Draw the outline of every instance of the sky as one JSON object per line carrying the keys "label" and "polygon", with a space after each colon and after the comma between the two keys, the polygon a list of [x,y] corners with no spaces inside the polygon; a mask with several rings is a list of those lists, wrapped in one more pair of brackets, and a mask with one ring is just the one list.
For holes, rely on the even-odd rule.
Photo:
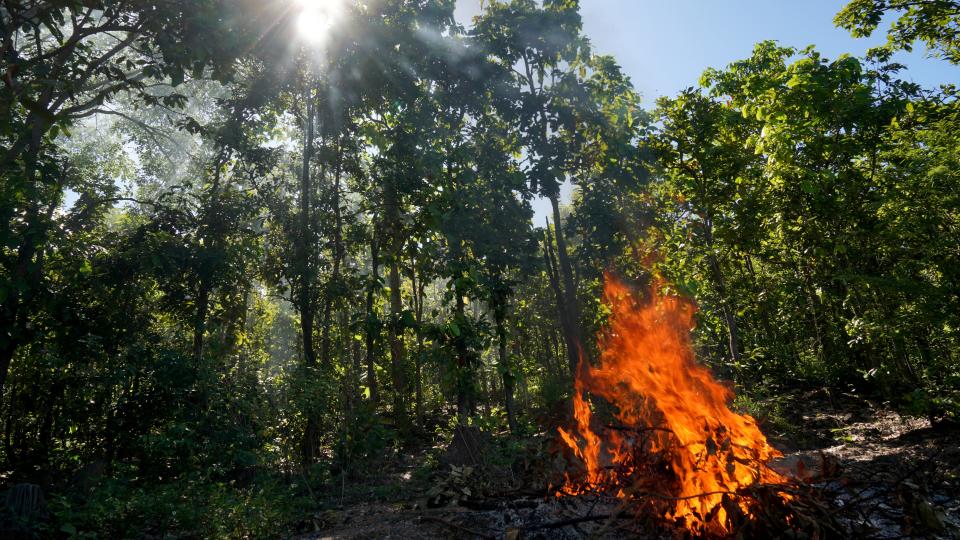
{"label": "sky", "polygon": [[[614,56],[643,98],[643,105],[651,109],[657,97],[676,94],[684,88],[696,85],[702,72],[709,67],[721,68],[734,61],[748,57],[757,42],[772,39],[789,46],[802,47],[813,44],[825,56],[832,59],[844,53],[861,55],[868,49],[883,43],[888,22],[884,22],[872,38],[856,39],[833,25],[833,17],[848,2],[841,0],[580,0],[584,34],[591,40],[595,52]],[[960,68],[941,60],[928,58],[920,45],[913,53],[897,55],[896,60],[909,68],[902,76],[925,86],[934,86],[941,83],[960,83]],[[456,15],[458,20],[469,27],[470,18],[480,12],[480,0],[458,0]],[[542,225],[550,207],[545,201],[536,201],[534,224]],[[568,188],[564,198],[570,200]]]}

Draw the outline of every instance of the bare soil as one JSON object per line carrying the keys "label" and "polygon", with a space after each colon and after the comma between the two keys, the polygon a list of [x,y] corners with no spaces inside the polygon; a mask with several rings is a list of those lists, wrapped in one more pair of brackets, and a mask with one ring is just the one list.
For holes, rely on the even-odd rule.
{"label": "bare soil", "polygon": [[[803,481],[805,488],[815,495],[848,538],[960,538],[960,431],[956,427],[932,426],[928,419],[903,416],[878,404],[851,396],[831,396],[822,392],[798,396],[788,410],[795,411],[788,420],[793,428],[779,434],[776,426],[768,425],[772,443],[785,454],[773,467]],[[663,529],[649,529],[638,535],[638,525],[604,517],[617,514],[618,501],[604,498],[559,498],[529,489],[485,493],[479,488],[468,496],[440,499],[441,508],[430,500],[430,489],[437,482],[451,482],[442,470],[428,480],[407,488],[393,501],[359,500],[312,516],[308,527],[315,531],[297,536],[297,540],[331,539],[472,538],[612,538],[665,536]],[[412,455],[401,468],[383,473],[408,484],[415,459]],[[500,486],[509,484],[506,478],[485,479],[468,476],[464,483],[469,491],[470,481]],[[516,477],[513,471],[494,468],[495,474]],[[533,474],[550,475],[541,469]]]}

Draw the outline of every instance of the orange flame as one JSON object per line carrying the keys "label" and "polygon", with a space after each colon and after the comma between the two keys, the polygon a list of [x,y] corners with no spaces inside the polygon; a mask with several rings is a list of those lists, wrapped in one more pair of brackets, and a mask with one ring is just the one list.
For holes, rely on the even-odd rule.
{"label": "orange flame", "polygon": [[[598,367],[580,362],[573,399],[575,426],[570,430],[559,429],[562,440],[582,459],[587,470],[581,479],[568,476],[562,494],[604,491],[651,507],[675,523],[697,534],[729,535],[733,518],[750,515],[750,502],[741,495],[748,486],[786,481],[765,464],[780,453],[769,445],[752,417],[735,413],[727,405],[734,393],[715,379],[707,368],[696,363],[690,337],[695,309],[690,302],[652,290],[649,301],[639,302],[625,285],[607,275],[604,297],[611,310],[608,329],[600,340],[601,358]],[[607,401],[620,425],[593,426],[597,421],[586,398],[586,392]]]}

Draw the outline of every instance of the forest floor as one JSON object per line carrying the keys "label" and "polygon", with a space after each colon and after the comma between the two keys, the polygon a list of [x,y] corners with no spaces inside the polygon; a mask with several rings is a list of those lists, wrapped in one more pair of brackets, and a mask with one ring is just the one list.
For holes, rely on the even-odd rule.
{"label": "forest floor", "polygon": [[[758,404],[771,413],[759,415],[772,444],[785,454],[772,466],[802,480],[848,537],[884,539],[901,538],[960,538],[960,431],[956,427],[932,426],[927,419],[903,416],[879,404],[852,396],[817,392]],[[314,531],[296,536],[296,540],[389,538],[574,538],[671,537],[665,530],[639,529],[637,524],[601,517],[617,514],[617,500],[580,497],[553,497],[525,487],[517,488],[517,468],[486,468],[488,474],[513,478],[480,479],[470,475],[470,470],[439,467],[431,474],[417,473],[419,457],[411,455],[399,457],[377,475],[377,484],[352,488],[353,495],[313,516],[309,528]],[[540,474],[542,485],[546,472],[535,467],[524,474]],[[490,486],[511,484],[512,488],[499,490]]]}

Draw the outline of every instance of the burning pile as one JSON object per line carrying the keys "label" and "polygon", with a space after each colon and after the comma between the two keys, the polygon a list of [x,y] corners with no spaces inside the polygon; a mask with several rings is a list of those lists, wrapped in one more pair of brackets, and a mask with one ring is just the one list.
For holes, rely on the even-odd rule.
{"label": "burning pile", "polygon": [[[690,339],[695,307],[685,300],[651,291],[650,300],[639,301],[625,285],[607,276],[604,296],[611,310],[609,326],[601,340],[601,361],[596,368],[582,362],[577,376],[574,403],[575,425],[569,430],[560,429],[561,438],[586,465],[582,474],[568,475],[560,494],[573,495],[592,492],[613,494],[629,503],[640,513],[661,517],[695,534],[728,535],[739,524],[759,510],[759,486],[784,483],[786,479],[766,466],[767,462],[781,454],[768,444],[753,418],[733,412],[727,407],[733,392],[715,380],[708,369],[696,363]],[[618,424],[601,426],[587,401],[586,393],[607,401]],[[788,496],[771,491],[783,503]]]}

